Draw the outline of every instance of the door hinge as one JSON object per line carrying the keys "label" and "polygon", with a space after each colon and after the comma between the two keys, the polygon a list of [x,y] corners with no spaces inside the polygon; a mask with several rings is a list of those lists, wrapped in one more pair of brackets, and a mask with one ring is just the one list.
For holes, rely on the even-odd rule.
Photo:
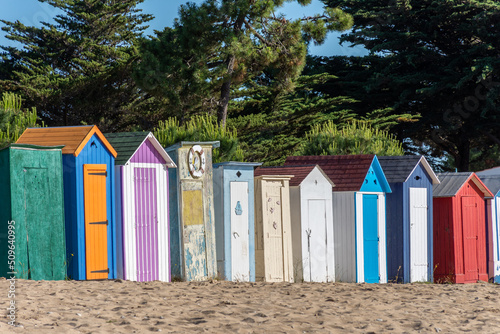
{"label": "door hinge", "polygon": [[107,176],[107,171],[103,172],[98,172],[92,173],[88,173],[88,175],[99,175],[108,177]]}
{"label": "door hinge", "polygon": [[89,224],[104,225],[108,225],[108,220],[104,221],[96,222],[90,222]]}

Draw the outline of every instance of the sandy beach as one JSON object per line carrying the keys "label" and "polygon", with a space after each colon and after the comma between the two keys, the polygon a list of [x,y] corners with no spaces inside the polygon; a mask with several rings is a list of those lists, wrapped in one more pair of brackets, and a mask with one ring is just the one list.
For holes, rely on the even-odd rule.
{"label": "sandy beach", "polygon": [[[153,332],[176,333],[196,332],[225,333],[409,333],[449,333],[453,332],[496,333],[500,332],[500,286],[486,283],[462,285],[439,284],[379,284],[319,283],[239,283],[219,281],[205,282],[178,282],[172,283],[152,282],[142,283],[118,280],[104,281],[37,281],[17,280],[15,286],[16,320],[17,327],[9,326],[7,317],[3,316],[0,322],[0,333],[142,333]],[[7,295],[11,283],[3,278],[0,282],[1,295],[0,305],[5,315],[10,301]]]}

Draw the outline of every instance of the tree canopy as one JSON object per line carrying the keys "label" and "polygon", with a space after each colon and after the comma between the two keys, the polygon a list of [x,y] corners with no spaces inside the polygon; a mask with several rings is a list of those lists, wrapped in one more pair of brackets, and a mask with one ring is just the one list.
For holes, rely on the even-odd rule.
{"label": "tree canopy", "polygon": [[367,74],[367,79],[362,83],[367,95],[361,102],[372,100],[375,96],[377,101],[390,107],[397,113],[406,112],[421,116],[420,122],[400,127],[400,137],[410,137],[413,142],[429,144],[435,153],[447,152],[452,156],[457,168],[462,171],[468,170],[471,159],[470,150],[477,149],[484,153],[488,152],[486,143],[500,143],[497,131],[499,124],[498,101],[500,85],[499,81],[500,60],[499,53],[500,41],[499,37],[500,5],[497,1],[482,0],[462,1],[437,1],[425,0],[393,1],[369,0],[365,1],[345,0],[323,0],[329,7],[340,8],[354,17],[355,23],[351,32],[343,35],[342,40],[357,45],[362,45],[370,51],[370,55],[363,60],[366,71],[358,68],[360,74]]}
{"label": "tree canopy", "polygon": [[[180,6],[179,17],[172,28],[166,28],[153,39],[143,41],[141,59],[135,75],[142,89],[158,97],[166,99],[173,108],[173,112],[182,119],[187,115],[202,112],[216,114],[219,123],[224,125],[228,115],[228,107],[233,96],[239,90],[242,84],[260,75],[266,70],[275,72],[273,84],[282,91],[291,91],[305,64],[308,42],[322,43],[328,31],[348,29],[352,24],[352,17],[335,8],[327,8],[323,14],[291,20],[276,12],[287,1],[283,0],[270,1],[266,0],[207,0],[200,4],[188,3]],[[312,0],[295,0],[302,5],[308,5]]]}
{"label": "tree canopy", "polygon": [[133,44],[145,28],[142,24],[150,20],[153,16],[140,13],[136,6],[145,0],[126,0],[122,1],[106,0],[40,0],[64,12],[54,18],[55,23],[42,22],[42,27],[25,26],[20,21],[10,22],[2,20],[7,38],[20,43],[22,47],[3,47],[2,62],[0,69],[0,85],[10,91],[18,92],[25,100],[27,106],[36,106],[42,119],[49,125],[75,125],[84,123],[97,124],[106,131],[116,130],[136,121],[130,117],[139,96],[136,86],[130,75],[133,62],[137,54]]}

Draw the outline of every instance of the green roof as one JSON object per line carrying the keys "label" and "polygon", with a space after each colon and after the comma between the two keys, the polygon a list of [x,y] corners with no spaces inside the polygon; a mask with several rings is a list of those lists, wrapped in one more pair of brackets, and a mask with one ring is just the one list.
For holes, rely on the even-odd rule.
{"label": "green roof", "polygon": [[115,160],[115,165],[123,165],[128,162],[133,155],[144,141],[149,134],[149,132],[123,132],[121,133],[108,133],[104,134],[104,135],[111,145],[117,152],[117,156]]}

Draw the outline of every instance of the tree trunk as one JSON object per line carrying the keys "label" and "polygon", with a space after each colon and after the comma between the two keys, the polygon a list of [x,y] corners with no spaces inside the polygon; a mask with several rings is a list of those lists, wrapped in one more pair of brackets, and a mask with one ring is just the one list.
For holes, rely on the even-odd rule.
{"label": "tree trunk", "polygon": [[459,172],[468,172],[469,170],[470,158],[470,141],[468,137],[462,132],[462,136],[460,137],[458,141],[457,146],[458,155],[453,158],[455,158],[456,168],[457,168]]}
{"label": "tree trunk", "polygon": [[230,93],[232,78],[231,78],[234,71],[235,55],[230,55],[226,61],[227,65],[227,78],[223,83],[221,89],[221,94],[218,108],[217,117],[217,121],[219,126],[225,126],[226,122],[228,109],[228,105],[230,100]]}

